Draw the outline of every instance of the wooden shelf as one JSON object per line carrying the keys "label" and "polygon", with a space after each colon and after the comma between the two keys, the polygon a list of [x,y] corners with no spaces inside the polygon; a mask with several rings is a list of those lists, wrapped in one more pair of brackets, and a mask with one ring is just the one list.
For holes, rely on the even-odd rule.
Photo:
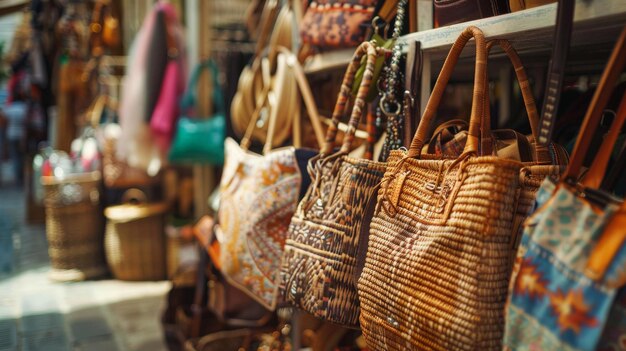
{"label": "wooden shelf", "polygon": [[[400,38],[401,42],[406,43],[416,40],[420,41],[424,52],[428,54],[430,59],[443,59],[461,31],[469,25],[477,26],[485,33],[486,38],[505,38],[511,40],[517,51],[523,54],[541,51],[549,52],[552,45],[554,26],[556,19],[556,3],[503,15],[453,25],[409,34]],[[571,46],[576,47],[592,47],[600,45],[611,45],[616,39],[621,29],[626,23],[626,0],[576,0],[575,21]],[[305,64],[305,71],[310,74],[347,65],[354,50],[348,49],[339,51],[321,54],[310,58]]]}

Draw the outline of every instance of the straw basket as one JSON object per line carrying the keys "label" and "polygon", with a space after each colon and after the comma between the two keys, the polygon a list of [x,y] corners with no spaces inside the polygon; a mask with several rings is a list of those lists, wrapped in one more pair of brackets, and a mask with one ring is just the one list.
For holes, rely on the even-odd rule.
{"label": "straw basket", "polygon": [[52,269],[50,277],[55,280],[82,280],[101,276],[107,272],[104,256],[103,241],[103,220],[100,205],[100,172],[73,175],[60,179],[53,177],[42,177],[42,182],[45,194],[44,201],[46,212],[46,230]]}
{"label": "straw basket", "polygon": [[[149,204],[145,203],[128,203],[121,205],[105,208],[105,215],[107,219],[105,242],[106,257],[112,272],[115,278],[125,280],[160,280],[166,278],[166,263],[164,225],[164,214],[168,208],[166,203]],[[132,188],[129,192],[142,193]]]}

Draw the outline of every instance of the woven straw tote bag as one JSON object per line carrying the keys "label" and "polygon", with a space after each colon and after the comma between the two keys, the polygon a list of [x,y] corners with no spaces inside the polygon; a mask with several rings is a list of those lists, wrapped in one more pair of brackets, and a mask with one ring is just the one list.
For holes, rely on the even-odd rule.
{"label": "woven straw tote bag", "polygon": [[[359,159],[348,156],[357,126],[366,106],[365,99],[372,83],[376,58],[388,51],[365,41],[357,49],[344,76],[338,100],[333,113],[332,124],[327,131],[326,142],[319,156],[311,160],[309,167],[312,183],[292,219],[286,244],[281,269],[281,289],[285,300],[319,318],[351,327],[358,327],[359,306],[356,288],[356,257],[362,222],[370,219],[364,217],[365,206],[371,196],[376,196],[375,189],[382,177],[385,164],[368,159]],[[354,104],[341,149],[333,154],[333,148],[340,119],[346,114],[355,74],[364,56],[368,58],[365,70]]]}
{"label": "woven straw tote bag", "polygon": [[[220,184],[221,196],[216,234],[220,249],[220,268],[227,280],[233,285],[247,293],[269,310],[274,310],[278,302],[278,286],[279,270],[289,223],[304,192],[308,187],[310,180],[305,170],[308,160],[318,152],[311,149],[297,148],[300,138],[295,135],[299,133],[299,115],[295,114],[292,118],[295,147],[285,147],[272,150],[273,138],[277,122],[278,106],[271,106],[271,100],[268,96],[263,105],[259,105],[251,119],[245,135],[240,144],[229,138],[225,143],[225,164]],[[310,89],[296,57],[285,48],[280,48],[277,58],[277,75],[283,76],[282,85],[273,87],[278,95],[288,89],[296,93],[298,86],[304,99],[319,145],[324,143],[323,131]],[[263,154],[259,155],[248,150],[252,131],[255,127],[261,110],[265,106],[270,109],[269,127]]]}
{"label": "woven straw tote bag", "polygon": [[[504,302],[508,284],[514,216],[522,163],[490,155],[484,156],[479,153],[482,136],[488,134],[485,111],[486,87],[486,45],[484,35],[478,28],[471,26],[463,31],[453,46],[445,62],[410,147],[408,151],[392,150],[378,195],[378,201],[371,224],[369,243],[363,271],[358,281],[359,297],[361,304],[361,327],[368,346],[375,350],[495,350],[501,348]],[[433,159],[421,152],[446,85],[463,48],[472,36],[476,46],[476,67],[469,133],[463,153],[457,159]]]}

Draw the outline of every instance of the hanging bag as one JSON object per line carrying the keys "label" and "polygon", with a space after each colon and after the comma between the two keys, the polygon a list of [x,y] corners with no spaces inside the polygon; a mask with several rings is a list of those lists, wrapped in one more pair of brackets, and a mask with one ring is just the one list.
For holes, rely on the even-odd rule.
{"label": "hanging bag", "polygon": [[[273,311],[279,302],[278,295],[279,269],[288,226],[303,191],[311,183],[304,169],[308,160],[317,153],[313,150],[289,147],[272,150],[274,133],[276,129],[278,108],[270,104],[271,99],[268,94],[255,112],[240,145],[232,139],[226,139],[226,160],[220,184],[221,199],[218,214],[218,225],[216,236],[219,243],[220,269],[228,281],[251,296],[268,309]],[[313,97],[303,72],[294,55],[284,48],[279,48],[277,59],[277,75],[286,77],[280,80],[285,85],[275,86],[274,93],[279,94],[286,90],[297,91],[298,87],[303,98],[319,144],[323,144],[323,131],[314,102]],[[253,129],[255,128],[262,108],[270,108],[269,128],[262,156],[248,150]],[[299,113],[292,117],[295,145],[299,148]]]}
{"label": "hanging bag", "polygon": [[[174,140],[169,152],[169,162],[176,163],[206,164],[221,165],[224,161],[224,146],[226,123],[223,97],[218,78],[218,70],[213,60],[207,60],[197,66],[193,73],[180,105],[183,115],[178,119]],[[214,112],[212,116],[204,117],[197,116],[197,94],[196,90],[199,78],[204,70],[209,70],[212,78],[213,106]]]}
{"label": "hanging bag", "polygon": [[[361,327],[368,346],[375,350],[495,350],[501,347],[504,302],[509,274],[514,214],[522,163],[478,152],[488,124],[484,109],[486,96],[486,43],[482,32],[477,27],[467,27],[455,42],[445,62],[408,151],[392,150],[378,195],[378,202],[371,223],[369,242],[364,268],[358,283],[361,306]],[[464,46],[474,36],[476,46],[476,67],[469,133],[463,153],[456,159],[433,159],[422,151],[443,92]]]}
{"label": "hanging bag", "polygon": [[[325,144],[319,155],[309,163],[308,168],[312,183],[291,221],[281,271],[281,290],[285,300],[319,318],[352,327],[358,327],[359,306],[356,289],[356,258],[362,224],[369,219],[363,214],[370,196],[375,196],[375,189],[383,175],[384,163],[371,160],[371,152],[367,152],[369,159],[359,159],[348,156],[357,126],[366,106],[365,99],[371,86],[376,58],[388,51],[365,42],[358,47],[344,76],[339,96],[333,114],[332,123],[327,132]],[[363,56],[367,56],[367,64],[350,118],[348,129],[344,136],[342,147],[338,152],[333,152],[339,122],[348,110],[352,86],[356,72]]]}
{"label": "hanging bag", "polygon": [[[626,282],[623,268],[626,264],[626,246],[624,242],[624,228],[625,206],[622,199],[616,199],[599,189],[605,174],[610,155],[626,117],[626,97],[622,98],[616,117],[583,181],[578,181],[583,163],[613,87],[626,64],[626,27],[620,35],[589,108],[567,170],[558,183],[545,181],[538,195],[539,209],[527,220],[511,282],[506,317],[505,347],[509,349],[584,350],[619,348],[624,343],[620,338],[626,330],[623,299],[615,297],[619,290]],[[601,338],[605,324],[607,329]]]}

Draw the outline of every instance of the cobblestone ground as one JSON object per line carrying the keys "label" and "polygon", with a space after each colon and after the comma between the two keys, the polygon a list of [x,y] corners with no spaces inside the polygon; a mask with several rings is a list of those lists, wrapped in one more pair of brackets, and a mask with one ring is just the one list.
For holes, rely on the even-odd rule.
{"label": "cobblestone ground", "polygon": [[[0,184],[0,350],[49,351],[83,350],[98,351],[148,350],[153,351],[166,350],[159,323],[159,316],[163,307],[164,295],[169,288],[169,282],[125,282],[114,280],[103,280],[69,283],[51,282],[47,276],[50,269],[44,224],[29,225],[25,223],[24,192],[6,181]],[[5,170],[3,179],[7,179]]]}

